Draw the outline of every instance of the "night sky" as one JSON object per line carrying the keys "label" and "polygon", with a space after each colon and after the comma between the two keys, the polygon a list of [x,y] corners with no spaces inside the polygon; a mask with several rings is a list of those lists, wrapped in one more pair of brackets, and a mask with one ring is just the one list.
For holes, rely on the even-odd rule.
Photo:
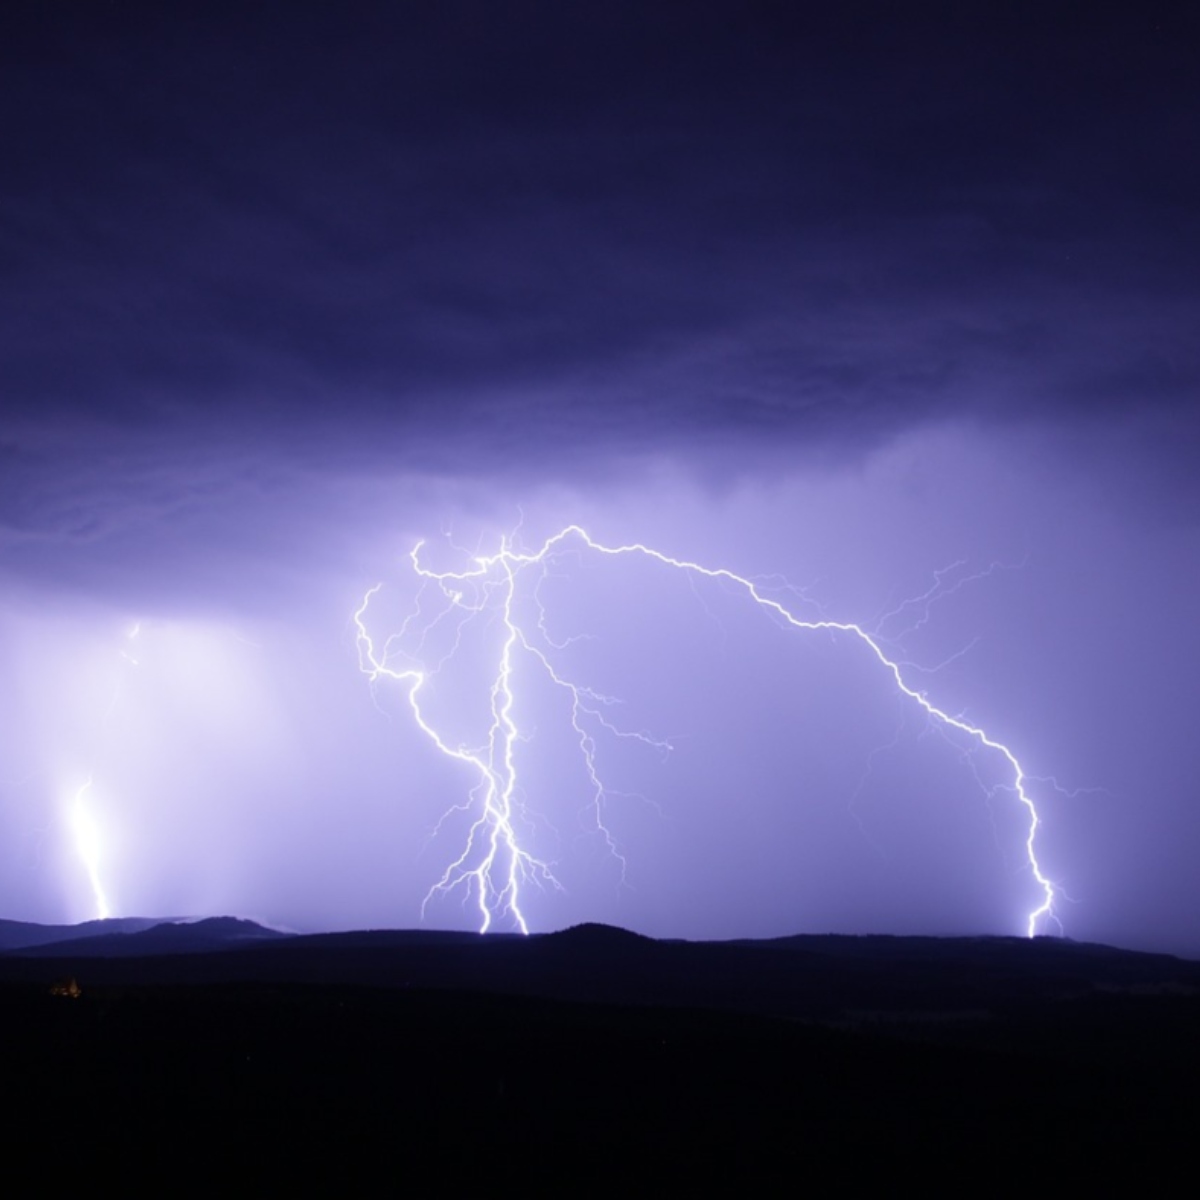
{"label": "night sky", "polygon": [[[413,722],[406,684],[362,675],[353,616],[372,585],[371,630],[406,659],[433,669],[422,690],[449,744],[486,741],[502,611],[444,617],[407,556],[419,540],[428,570],[462,571],[503,544],[531,551],[564,525],[754,579],[806,619],[857,623],[881,641],[911,687],[1016,754],[1040,814],[1036,848],[1067,937],[1199,954],[1200,472],[1200,21],[1177,5],[440,2],[436,4],[15,3],[0,27],[0,916],[48,922],[94,917],[99,884],[114,915],[237,914],[300,930],[419,924],[424,896],[461,851],[472,782]],[[1001,759],[927,718],[849,636],[784,628],[735,586],[637,558],[595,556],[578,545],[528,577],[520,617],[621,732],[592,727],[610,838],[600,831],[565,698],[525,655],[513,674],[520,835],[560,883],[522,893],[532,929],[598,919],[661,936],[727,937],[809,932],[1022,933],[1038,894],[1023,847],[1029,825]],[[478,928],[476,901],[466,887],[425,906],[429,927]]]}

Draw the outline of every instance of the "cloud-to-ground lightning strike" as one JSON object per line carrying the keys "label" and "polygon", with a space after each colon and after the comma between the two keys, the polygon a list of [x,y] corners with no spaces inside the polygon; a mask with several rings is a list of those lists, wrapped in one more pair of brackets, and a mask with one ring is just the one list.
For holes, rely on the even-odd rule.
{"label": "cloud-to-ground lightning strike", "polygon": [[[103,883],[101,858],[102,842],[90,794],[94,784],[94,774],[89,772],[86,780],[75,792],[67,815],[77,854],[84,866],[93,895],[95,918],[106,919],[112,915],[110,901]],[[120,657],[128,667],[136,667],[138,662],[133,653],[133,646],[140,634],[140,624],[134,624],[126,635],[127,648],[120,649]],[[121,694],[123,680],[119,677],[114,686],[102,723],[102,730],[107,728]]]}
{"label": "cloud-to-ground lightning strike", "polygon": [[93,894],[96,918],[103,920],[111,916],[111,908],[102,882],[100,866],[100,840],[94,820],[86,801],[93,784],[91,776],[76,792],[69,815],[70,823],[78,854],[83,862]]}
{"label": "cloud-to-ground lightning strike", "polygon": [[[535,585],[533,599],[540,646],[515,614],[519,576],[531,569],[542,571],[572,544],[606,557],[640,556],[695,578],[722,581],[741,591],[751,602],[795,630],[843,633],[858,641],[897,690],[947,734],[954,732],[1002,760],[1008,779],[995,790],[1007,790],[1026,811],[1027,829],[1024,843],[1028,867],[1041,893],[1041,901],[1027,916],[1026,933],[1032,938],[1045,920],[1053,921],[1056,888],[1039,863],[1035,846],[1041,818],[1027,787],[1028,775],[1011,749],[978,726],[939,707],[906,680],[899,662],[884,651],[881,636],[853,622],[803,618],[761,590],[761,584],[730,571],[679,559],[640,543],[609,546],[594,541],[582,528],[572,525],[558,531],[533,552],[519,551],[505,539],[495,554],[476,556],[466,570],[439,572],[422,565],[419,542],[409,556],[423,587],[436,587],[442,598],[439,615],[422,625],[417,653],[435,623],[454,621],[454,646],[439,661],[427,666],[401,646],[421,612],[421,599],[400,628],[378,648],[367,627],[367,612],[382,584],[368,590],[354,616],[361,669],[372,681],[391,680],[407,686],[407,701],[418,726],[442,754],[469,767],[477,777],[464,803],[450,810],[474,813],[466,846],[426,896],[426,906],[434,895],[464,888],[479,908],[481,933],[503,919],[526,933],[529,925],[521,906],[522,888],[528,884],[558,886],[550,866],[523,847],[518,831],[523,817],[515,749],[522,736],[514,715],[513,668],[517,654],[529,654],[569,697],[572,723],[592,788],[595,825],[616,854],[616,845],[604,822],[605,791],[595,764],[595,741],[588,728],[593,722],[616,736],[636,738],[668,750],[668,746],[643,734],[621,731],[601,711],[609,699],[563,677],[552,665],[549,650],[563,648],[546,634],[543,609]],[[482,747],[451,745],[427,717],[422,694],[427,681],[456,652],[465,622],[484,614],[501,621],[502,647],[490,685],[490,727]]]}

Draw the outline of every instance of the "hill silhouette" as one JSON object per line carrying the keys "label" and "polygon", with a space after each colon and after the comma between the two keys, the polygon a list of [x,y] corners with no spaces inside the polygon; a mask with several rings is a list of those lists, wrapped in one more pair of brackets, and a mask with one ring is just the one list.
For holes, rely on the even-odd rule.
{"label": "hill silhouette", "polygon": [[991,1163],[1016,1162],[1036,1142],[1041,1163],[1103,1162],[1119,1151],[1183,1153],[1200,1110],[1192,1082],[1200,1068],[1200,963],[1060,940],[800,936],[762,941],[664,942],[594,923],[530,938],[395,929],[294,936],[228,917],[189,922],[91,923],[72,939],[58,926],[9,933],[49,940],[0,953],[0,1018],[11,1035],[2,1054],[7,1089],[22,1100],[8,1119],[9,1144],[48,1163],[65,1140],[96,1170],[141,1167],[167,1178],[203,1144],[207,1165],[271,1182],[305,1186],[315,1177],[370,1187],[380,1163],[419,1162],[451,1169],[457,1190],[482,1188],[521,1146],[522,1179],[553,1187],[603,1149],[608,1163],[658,1163],[676,1181],[701,1182],[715,1169],[754,1174],[843,1169],[862,1160],[918,1162],[924,1178],[950,1167],[947,1145]]}

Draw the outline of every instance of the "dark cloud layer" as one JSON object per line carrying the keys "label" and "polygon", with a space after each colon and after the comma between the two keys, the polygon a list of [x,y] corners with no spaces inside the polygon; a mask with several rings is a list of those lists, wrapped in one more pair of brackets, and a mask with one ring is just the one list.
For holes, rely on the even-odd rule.
{"label": "dark cloud layer", "polygon": [[1016,5],[987,14],[946,5],[886,13],[879,6],[527,5],[188,6],[55,9],[21,6],[5,49],[3,369],[6,407],[27,417],[85,409],[119,426],[168,421],[198,409],[234,426],[262,421],[285,440],[298,420],[356,412],[403,435],[514,421],[537,429],[541,443],[585,434],[615,448],[653,449],[706,433],[856,444],[951,410],[1006,417],[1189,403],[1198,378],[1193,304],[1200,188],[1189,149],[1197,115],[1192,70],[1196,28],[1183,18]]}

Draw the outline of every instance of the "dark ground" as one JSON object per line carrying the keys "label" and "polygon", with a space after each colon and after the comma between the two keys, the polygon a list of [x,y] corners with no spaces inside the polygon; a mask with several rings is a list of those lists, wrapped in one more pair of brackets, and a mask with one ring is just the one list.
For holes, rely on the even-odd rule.
{"label": "dark ground", "polygon": [[[33,1162],[48,1178],[178,1187],[194,1174],[356,1191],[369,1186],[422,1194],[635,1192],[648,1178],[702,1184],[715,1176],[815,1183],[949,1179],[973,1190],[992,1176],[1065,1171],[1100,1183],[1191,1162],[1200,1104],[1200,963],[1050,940],[803,937],[755,943],[669,943],[594,926],[528,939],[386,932],[273,939],[249,924],[221,921],[108,934],[94,924],[84,939],[53,930],[42,948],[28,944],[29,927],[2,923],[0,946],[25,945],[0,957],[6,1162]],[[80,997],[52,996],[52,983],[77,979]]]}

